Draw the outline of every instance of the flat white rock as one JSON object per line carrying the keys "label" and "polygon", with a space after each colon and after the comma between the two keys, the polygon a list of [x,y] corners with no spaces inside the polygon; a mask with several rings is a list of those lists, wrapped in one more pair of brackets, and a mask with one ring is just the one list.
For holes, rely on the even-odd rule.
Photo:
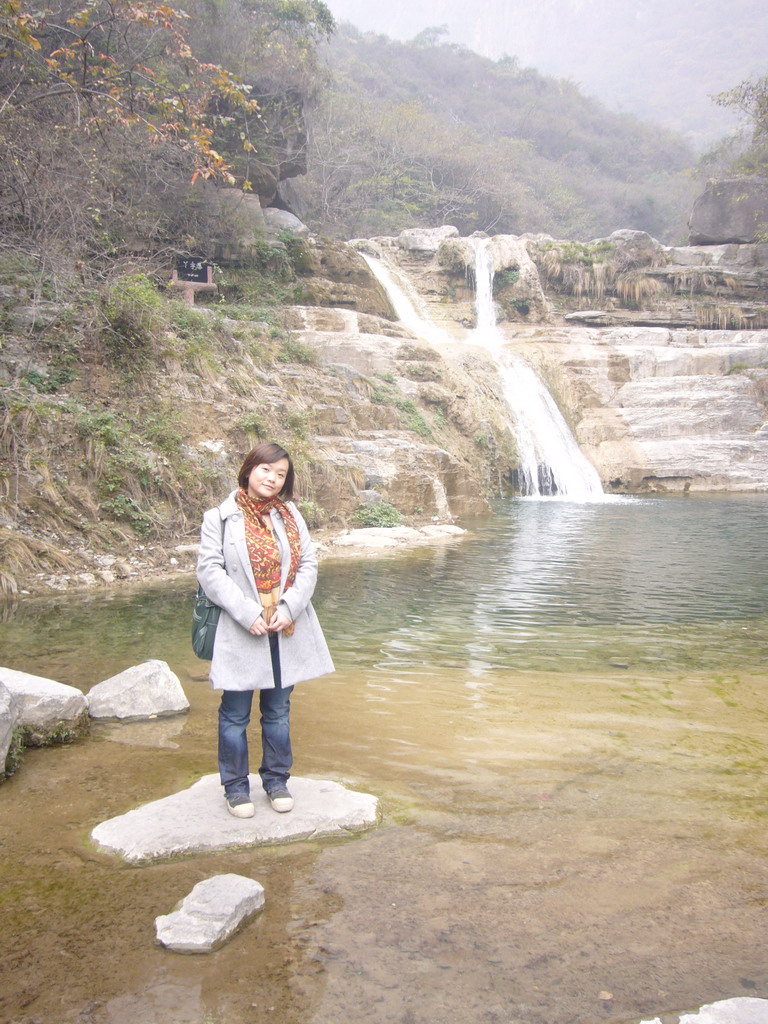
{"label": "flat white rock", "polygon": [[221,946],[252,916],[263,907],[265,900],[264,889],[258,881],[236,874],[221,874],[199,882],[171,914],[157,917],[155,921],[157,942],[180,953],[208,953]]}
{"label": "flat white rock", "polygon": [[[702,1006],[697,1012],[682,1014],[679,1018],[679,1024],[768,1024],[768,1000],[754,997],[738,997]],[[661,1020],[657,1017],[650,1021],[644,1021],[640,1024],[661,1024]]]}
{"label": "flat white rock", "polygon": [[406,527],[371,527],[355,529],[333,539],[331,543],[333,548],[357,548],[369,550],[415,546],[462,536],[467,532],[463,529],[449,524],[435,524],[418,528]]}
{"label": "flat white rock", "polygon": [[364,830],[377,824],[379,817],[379,803],[375,796],[350,790],[336,782],[293,777],[288,785],[296,803],[292,812],[280,814],[272,809],[263,790],[258,776],[250,776],[250,788],[256,811],[254,818],[234,818],[227,809],[218,775],[212,774],[201,778],[188,789],[147,804],[97,825],[90,835],[99,848],[119,854],[127,863],[139,863],[185,855],[214,852],[232,848],[266,845]]}

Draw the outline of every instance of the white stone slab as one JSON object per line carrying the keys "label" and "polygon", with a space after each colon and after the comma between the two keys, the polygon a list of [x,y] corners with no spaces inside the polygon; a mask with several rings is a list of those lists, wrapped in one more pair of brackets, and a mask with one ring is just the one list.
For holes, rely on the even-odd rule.
{"label": "white stone slab", "polygon": [[155,921],[157,942],[179,953],[208,953],[221,946],[251,917],[263,907],[265,900],[264,889],[258,881],[236,874],[221,874],[199,882],[171,914],[157,917]]}
{"label": "white stone slab", "polygon": [[293,777],[288,785],[296,803],[292,812],[281,814],[273,811],[262,789],[259,777],[252,775],[249,783],[256,813],[251,819],[234,818],[227,810],[218,774],[203,777],[186,790],[150,803],[99,824],[92,830],[91,838],[102,849],[116,853],[129,863],[139,863],[184,855],[214,852],[233,848],[273,844],[365,830],[379,822],[379,804],[375,796],[350,790],[335,782]]}
{"label": "white stone slab", "polygon": [[[702,1006],[696,1013],[682,1014],[679,1019],[679,1024],[768,1024],[768,1000],[754,997],[739,997],[722,1001]],[[644,1021],[640,1024],[661,1024],[661,1020],[657,1017],[650,1021]]]}
{"label": "white stone slab", "polygon": [[415,546],[464,535],[466,531],[462,528],[447,524],[431,524],[420,528],[404,527],[371,527],[355,529],[332,539],[331,543],[334,548],[349,548],[373,550]]}

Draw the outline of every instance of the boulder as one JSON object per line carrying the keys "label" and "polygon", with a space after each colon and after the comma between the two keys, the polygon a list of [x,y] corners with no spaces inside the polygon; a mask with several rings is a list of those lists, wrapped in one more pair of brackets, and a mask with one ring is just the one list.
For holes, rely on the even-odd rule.
{"label": "boulder", "polygon": [[288,211],[274,207],[265,207],[262,212],[267,231],[275,235],[286,232],[296,237],[305,237],[310,234],[309,229],[298,217]]}
{"label": "boulder", "polygon": [[666,247],[647,232],[629,229],[618,229],[606,238],[596,239],[590,242],[590,246],[598,245],[602,242],[610,244],[614,249],[622,253],[624,265],[643,266],[665,259]]}
{"label": "boulder", "polygon": [[393,310],[381,284],[377,281],[363,257],[352,246],[340,241],[321,239],[309,239],[305,244],[305,251],[303,255],[304,270],[300,278],[301,290],[298,302],[304,307],[323,307],[342,306],[359,313],[391,320],[393,316]]}
{"label": "boulder", "polygon": [[203,204],[209,208],[212,217],[217,225],[217,240],[223,251],[216,253],[217,257],[221,255],[235,256],[243,250],[247,252],[250,247],[263,238],[267,230],[258,195],[235,188],[219,187],[208,181],[199,181],[192,192],[201,194]]}
{"label": "boulder", "polygon": [[87,695],[89,713],[92,718],[138,719],[177,714],[188,711],[189,704],[179,679],[164,661],[153,659],[138,665],[133,666],[94,686]]}
{"label": "boulder", "polygon": [[79,736],[88,730],[88,702],[83,693],[74,687],[56,681],[3,667],[0,671],[0,681],[15,698],[18,711],[16,725],[25,730],[24,742],[28,745],[43,745],[57,739]]}
{"label": "boulder", "polygon": [[0,681],[0,777],[4,773],[7,755],[10,748],[13,732],[16,727],[18,716],[18,702],[16,696]]}
{"label": "boulder", "polygon": [[517,282],[511,288],[514,298],[527,309],[526,317],[539,322],[545,322],[550,319],[551,313],[549,303],[543,291],[538,270],[528,250],[527,244],[515,235],[499,235],[492,238],[490,245],[491,256],[495,273],[498,274],[510,269],[516,269],[519,275]]}
{"label": "boulder", "polygon": [[276,814],[270,806],[257,775],[250,777],[250,786],[256,813],[251,819],[234,818],[227,810],[218,774],[211,774],[200,779],[186,790],[155,801],[99,824],[91,831],[91,837],[99,848],[119,854],[128,863],[143,863],[175,856],[182,856],[358,832],[377,824],[379,819],[378,799],[374,796],[349,790],[335,782],[292,777],[289,785],[296,804],[290,814]]}
{"label": "boulder", "polygon": [[689,242],[690,246],[732,243],[755,243],[768,229],[768,178],[755,176],[713,180],[708,183],[704,192],[695,200],[689,221]]}
{"label": "boulder", "polygon": [[222,874],[199,882],[170,915],[158,916],[155,920],[157,943],[180,953],[209,953],[222,945],[257,912],[263,907],[265,900],[264,889],[256,880],[234,874]]}
{"label": "boulder", "polygon": [[448,238],[456,237],[460,234],[456,227],[447,225],[436,228],[416,228],[403,230],[396,239],[397,245],[401,248],[411,252],[420,252],[435,253],[442,242]]}

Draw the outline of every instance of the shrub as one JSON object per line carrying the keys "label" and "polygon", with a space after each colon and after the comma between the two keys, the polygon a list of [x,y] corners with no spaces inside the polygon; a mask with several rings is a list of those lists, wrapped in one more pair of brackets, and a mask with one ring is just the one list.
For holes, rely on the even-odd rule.
{"label": "shrub", "polygon": [[214,328],[210,318],[204,313],[180,302],[171,302],[170,307],[170,321],[178,337],[187,340],[192,340],[200,342],[211,340],[214,335]]}
{"label": "shrub", "polygon": [[237,426],[248,435],[254,435],[259,440],[265,438],[269,432],[266,421],[262,413],[255,411],[244,415],[237,421]]}
{"label": "shrub", "polygon": [[156,288],[145,274],[134,274],[120,279],[112,288],[103,305],[103,310],[106,322],[105,333],[110,347],[117,353],[131,352],[147,347],[165,321],[161,311],[162,300]]}
{"label": "shrub", "polygon": [[374,505],[360,505],[354,515],[354,519],[361,527],[378,527],[391,528],[400,524],[402,516],[395,506],[385,501]]}
{"label": "shrub", "polygon": [[448,239],[441,242],[437,251],[437,259],[438,263],[442,268],[450,273],[459,274],[464,274],[467,267],[465,254],[462,246],[452,239]]}
{"label": "shrub", "polygon": [[24,379],[37,391],[44,394],[51,394],[56,392],[64,385],[71,382],[75,379],[75,375],[70,369],[54,369],[47,373],[41,373],[35,370],[30,370],[24,375]]}
{"label": "shrub", "polygon": [[85,413],[77,419],[76,424],[78,430],[82,437],[91,438],[100,442],[108,449],[115,449],[122,443],[127,433],[127,428],[117,422],[113,413],[107,412],[101,412],[93,414]]}
{"label": "shrub", "polygon": [[122,493],[102,503],[101,507],[104,512],[119,520],[126,521],[131,525],[135,532],[141,536],[147,535],[151,528],[151,521],[147,515],[133,499]]}
{"label": "shrub", "polygon": [[305,344],[293,338],[288,338],[281,345],[276,356],[277,361],[285,363],[297,363],[305,365],[316,365],[318,361],[316,352],[311,348]]}
{"label": "shrub", "polygon": [[505,289],[512,286],[518,282],[520,275],[519,267],[515,266],[499,272],[494,275],[493,284],[493,292],[494,296]]}
{"label": "shrub", "polygon": [[303,412],[292,412],[287,419],[286,424],[294,439],[305,440],[309,437],[309,426],[308,415]]}
{"label": "shrub", "polygon": [[320,526],[328,519],[328,511],[315,502],[310,500],[302,500],[298,502],[298,509],[311,530]]}
{"label": "shrub", "polygon": [[25,746],[24,737],[25,730],[19,727],[13,730],[9,747],[6,756],[4,770],[2,774],[7,778],[14,774],[20,766],[23,759]]}

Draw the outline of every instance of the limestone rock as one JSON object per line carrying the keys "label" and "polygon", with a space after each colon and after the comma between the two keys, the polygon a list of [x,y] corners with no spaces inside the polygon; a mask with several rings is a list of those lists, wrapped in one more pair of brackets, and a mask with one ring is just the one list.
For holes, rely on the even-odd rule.
{"label": "limestone rock", "polygon": [[396,239],[397,245],[401,248],[409,251],[435,253],[443,241],[448,238],[456,237],[460,234],[456,227],[449,225],[444,225],[437,228],[416,228],[403,230]]}
{"label": "limestone rock", "polygon": [[344,242],[322,239],[311,239],[306,242],[304,255],[305,273],[300,279],[302,288],[299,302],[306,306],[338,306],[388,320],[393,320],[392,307],[380,283],[376,280],[364,259],[352,246]]}
{"label": "limestone rock", "polygon": [[189,704],[178,677],[171,670],[166,662],[153,659],[138,665],[133,666],[114,676],[95,685],[89,692],[87,697],[90,716],[96,718],[140,719],[161,715],[179,714],[188,710]]}
{"label": "limestone rock", "polygon": [[286,232],[296,237],[305,237],[309,235],[309,228],[297,217],[288,211],[275,207],[265,207],[262,212],[266,230],[275,235]]}
{"label": "limestone rock", "polygon": [[419,532],[428,537],[438,539],[465,536],[467,531],[452,524],[431,524],[420,528]]}
{"label": "limestone rock", "polygon": [[[724,1000],[703,1006],[695,1013],[685,1013],[679,1016],[679,1024],[768,1024],[768,1000],[754,997],[737,997],[732,999]],[[644,1021],[640,1024],[661,1024],[661,1019],[657,1017],[650,1021]]]}
{"label": "limestone rock", "polygon": [[266,225],[263,211],[257,195],[235,188],[217,188],[206,182],[202,186],[205,191],[206,198],[216,213],[232,225],[233,233],[239,245],[248,247],[265,235]]}
{"label": "limestone rock", "polygon": [[467,531],[451,524],[434,524],[418,528],[404,527],[370,527],[351,530],[335,538],[332,542],[332,554],[346,549],[350,554],[361,555],[368,553],[377,554],[382,551],[400,549],[454,539],[465,535]]}
{"label": "limestone rock", "polygon": [[508,235],[493,236],[490,246],[496,274],[515,268],[519,276],[517,281],[511,288],[514,299],[526,309],[526,318],[534,321],[545,322],[551,319],[550,305],[543,291],[538,270],[528,251],[527,244],[516,236]]}
{"label": "limestone rock", "polygon": [[20,333],[28,333],[34,331],[41,331],[53,324],[64,311],[66,307],[59,303],[47,301],[39,301],[30,306],[13,306],[10,311],[13,329]]}
{"label": "limestone rock", "polygon": [[635,267],[649,265],[657,261],[665,261],[666,249],[664,245],[645,231],[625,229],[620,229],[613,232],[606,238],[593,240],[589,245],[595,245],[601,242],[606,242],[622,254],[622,261],[625,266],[630,264]]}
{"label": "limestone rock", "polygon": [[534,330],[517,335],[515,349],[542,371],[561,409],[576,423],[575,437],[610,488],[626,491],[765,490],[768,479],[767,413],[764,398],[768,384],[768,331],[701,331],[648,328],[569,328],[547,334],[547,343],[534,342]]}
{"label": "limestone rock", "polygon": [[[520,276],[508,275],[501,291],[508,305],[529,304],[529,314],[499,320],[505,345],[538,371],[604,483],[619,490],[765,490],[768,485],[768,417],[764,399],[768,388],[768,331],[760,328],[768,302],[768,243],[666,248],[645,232],[626,230],[606,238],[608,259],[594,275],[593,286],[605,270],[604,293],[543,291],[537,263],[546,263],[533,249],[573,245],[539,237],[496,236],[486,243],[497,275],[517,267]],[[378,239],[372,251],[385,258],[415,291],[431,321],[442,329],[446,343],[417,338],[422,350],[429,344],[436,360],[404,361],[389,338],[355,332],[351,323],[333,332],[305,332],[303,339],[317,350],[321,363],[349,366],[368,380],[386,379],[429,418],[435,415],[479,446],[486,443],[514,469],[516,454],[499,443],[497,411],[510,423],[509,409],[485,406],[476,386],[486,395],[503,393],[497,370],[471,333],[473,293],[466,285],[466,268],[474,265],[476,239],[450,235],[435,254],[409,251],[390,239]],[[433,514],[437,504],[395,473],[397,418],[387,421],[383,405],[373,430],[366,431],[360,419],[355,438],[316,438],[324,460],[323,505],[352,473],[357,491],[375,489],[403,512]],[[436,472],[453,516],[468,513],[440,470]],[[473,466],[473,453],[452,444],[445,447]],[[436,471],[422,463],[416,476],[429,479]],[[418,390],[413,390],[416,371],[421,376]]]}
{"label": "limestone rock", "polygon": [[265,900],[264,889],[256,880],[234,874],[222,874],[199,882],[171,914],[157,917],[155,921],[157,942],[179,953],[208,953],[221,946],[250,918],[263,907]]}
{"label": "limestone rock", "polygon": [[17,725],[25,729],[25,742],[29,745],[43,745],[58,735],[65,734],[76,736],[85,733],[88,728],[88,707],[86,697],[76,688],[53,680],[6,668],[0,668],[0,681],[15,698],[18,710]]}
{"label": "limestone rock", "polygon": [[18,701],[16,696],[0,681],[0,777],[5,770],[6,760],[12,739],[13,731],[16,727],[18,716]]}
{"label": "limestone rock", "polygon": [[155,801],[99,824],[91,831],[91,837],[100,848],[116,853],[129,863],[141,863],[176,856],[204,853],[362,831],[376,824],[379,818],[378,799],[372,795],[352,791],[337,783],[292,777],[289,784],[296,805],[289,814],[276,814],[263,793],[259,776],[250,776],[250,788],[256,812],[252,819],[237,819],[226,808],[218,774],[204,776],[186,790]]}
{"label": "limestone rock", "polygon": [[375,489],[402,513],[435,516],[444,521],[458,516],[482,511],[486,506],[471,477],[457,458],[437,445],[394,431],[377,431],[360,432],[356,438],[319,439],[323,444],[327,461],[324,477],[316,484],[317,502],[326,507],[325,489],[339,491],[339,479],[354,473],[358,491]]}
{"label": "limestone rock", "polygon": [[689,244],[693,246],[705,244],[740,243],[755,243],[760,233],[768,230],[768,178],[755,176],[740,177],[709,181],[704,191],[694,203],[689,222]]}

